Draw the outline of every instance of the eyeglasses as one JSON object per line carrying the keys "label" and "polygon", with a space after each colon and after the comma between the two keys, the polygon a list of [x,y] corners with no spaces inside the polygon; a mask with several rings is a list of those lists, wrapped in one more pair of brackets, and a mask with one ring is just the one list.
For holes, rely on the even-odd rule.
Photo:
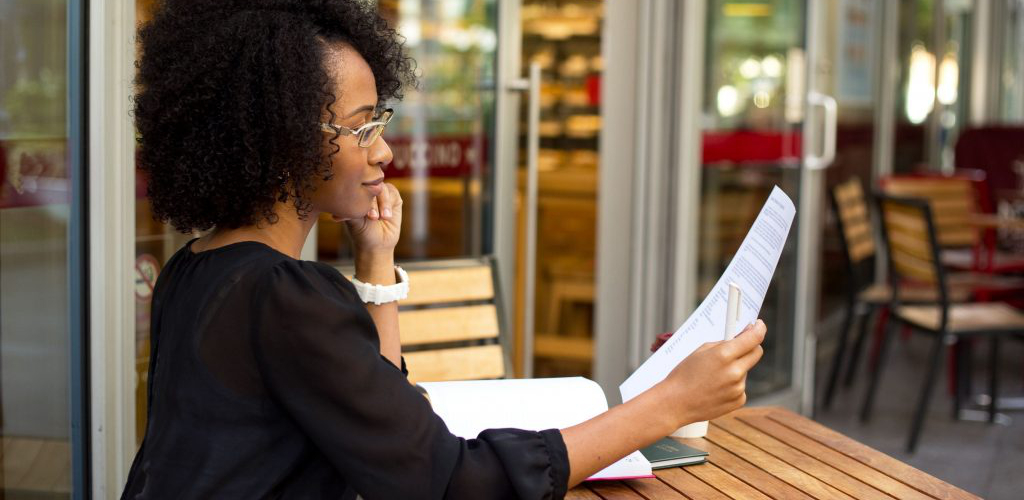
{"label": "eyeglasses", "polygon": [[394,114],[393,110],[389,108],[383,111],[375,120],[353,129],[344,126],[327,123],[320,123],[322,131],[328,133],[335,133],[343,136],[350,135],[354,135],[358,137],[358,146],[362,148],[369,148],[381,135]]}

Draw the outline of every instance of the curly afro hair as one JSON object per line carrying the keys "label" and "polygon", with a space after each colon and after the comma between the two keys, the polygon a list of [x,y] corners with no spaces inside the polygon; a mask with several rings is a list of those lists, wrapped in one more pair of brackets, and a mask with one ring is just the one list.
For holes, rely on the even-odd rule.
{"label": "curly afro hair", "polygon": [[301,218],[309,215],[308,195],[331,174],[330,152],[324,152],[319,125],[325,107],[336,100],[324,61],[329,42],[346,42],[366,60],[375,76],[379,100],[401,99],[403,86],[415,84],[414,63],[404,52],[403,39],[380,17],[372,4],[363,0],[163,0],[152,19],[138,31],[142,53],[137,65],[138,92],[134,98],[134,117],[139,134],[138,165],[148,177],[148,192],[154,217],[184,232],[276,222],[274,203],[291,199]]}

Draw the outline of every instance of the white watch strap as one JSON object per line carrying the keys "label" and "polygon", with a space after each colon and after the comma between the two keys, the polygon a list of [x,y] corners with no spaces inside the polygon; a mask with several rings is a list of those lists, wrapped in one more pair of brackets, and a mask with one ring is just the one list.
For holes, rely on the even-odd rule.
{"label": "white watch strap", "polygon": [[375,305],[379,305],[400,300],[407,298],[409,290],[409,278],[407,273],[399,266],[395,266],[395,270],[398,281],[396,284],[392,285],[369,284],[362,282],[354,277],[351,280],[361,300],[365,303],[371,303]]}

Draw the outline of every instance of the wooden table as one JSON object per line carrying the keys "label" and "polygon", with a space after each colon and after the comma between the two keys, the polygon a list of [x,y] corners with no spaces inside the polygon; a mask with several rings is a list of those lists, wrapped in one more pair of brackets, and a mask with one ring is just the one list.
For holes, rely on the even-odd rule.
{"label": "wooden table", "polygon": [[977,497],[792,412],[779,408],[744,408],[711,422],[707,438],[681,439],[683,443],[709,452],[709,463],[654,471],[658,478],[618,481],[591,481],[570,490],[567,499],[847,499],[852,498],[973,499]]}

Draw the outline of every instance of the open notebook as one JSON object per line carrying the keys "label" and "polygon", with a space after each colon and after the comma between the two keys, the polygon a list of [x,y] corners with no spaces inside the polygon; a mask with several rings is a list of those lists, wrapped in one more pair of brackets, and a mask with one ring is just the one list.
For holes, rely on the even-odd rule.
{"label": "open notebook", "polygon": [[[481,431],[491,428],[516,428],[528,430],[562,429],[578,424],[607,411],[608,405],[603,391],[597,383],[582,377],[561,378],[492,380],[443,382],[424,382],[419,384],[427,393],[434,411],[442,418],[452,433],[463,438],[475,438]],[[589,480],[653,477],[651,464],[638,450],[590,477]]]}

